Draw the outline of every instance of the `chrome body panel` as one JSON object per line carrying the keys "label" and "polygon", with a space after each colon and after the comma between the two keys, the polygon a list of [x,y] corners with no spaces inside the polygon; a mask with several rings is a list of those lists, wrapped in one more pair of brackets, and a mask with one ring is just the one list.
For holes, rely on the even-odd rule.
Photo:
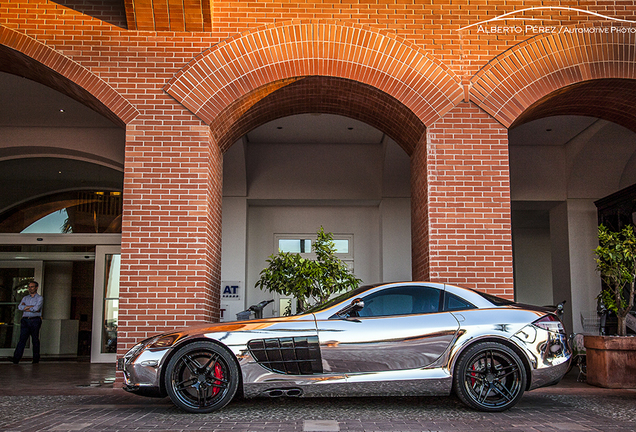
{"label": "chrome body panel", "polygon": [[317,321],[323,366],[324,372],[340,372],[344,373],[406,370],[420,368],[429,366],[443,354],[454,339],[459,327],[456,319],[449,313],[436,313],[425,315],[347,319],[334,319]]}
{"label": "chrome body panel", "polygon": [[[453,371],[458,358],[466,348],[479,341],[499,341],[513,348],[528,366],[528,390],[558,382],[566,371],[571,354],[565,335],[545,330],[531,324],[547,312],[517,305],[496,306],[477,293],[460,287],[424,282],[379,285],[363,293],[361,297],[395,286],[421,285],[447,291],[473,304],[477,308],[458,311],[379,317],[340,318],[335,314],[350,303],[350,299],[315,313],[297,316],[202,325],[169,333],[144,341],[127,354],[120,368],[124,371],[125,389],[144,395],[165,395],[163,376],[171,355],[184,345],[197,340],[209,340],[226,347],[236,358],[242,377],[243,393],[247,398],[293,390],[295,396],[415,395],[448,395],[452,389]],[[299,375],[275,372],[269,363],[259,362],[248,348],[249,341],[262,340],[275,344],[279,340],[282,352],[289,338],[317,338],[320,349],[309,355],[318,357],[323,371]],[[167,346],[156,346],[167,340],[173,342]]]}
{"label": "chrome body panel", "polygon": [[448,372],[441,368],[396,371],[342,374],[325,374],[318,376],[297,376],[276,374],[265,370],[255,363],[250,363],[245,368],[247,375],[253,379],[243,384],[244,396],[248,398],[262,396],[267,396],[269,391],[283,389],[302,389],[302,396],[311,397],[393,395],[394,396],[444,396],[450,394],[452,387],[452,378]]}

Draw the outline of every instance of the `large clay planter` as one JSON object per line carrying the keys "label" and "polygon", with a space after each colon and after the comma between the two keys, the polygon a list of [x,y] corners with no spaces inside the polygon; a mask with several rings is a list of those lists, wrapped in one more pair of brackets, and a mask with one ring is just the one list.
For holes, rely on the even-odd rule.
{"label": "large clay planter", "polygon": [[608,388],[636,388],[636,337],[602,336],[595,336],[585,335],[584,340],[586,351],[587,375],[587,383],[596,386]]}

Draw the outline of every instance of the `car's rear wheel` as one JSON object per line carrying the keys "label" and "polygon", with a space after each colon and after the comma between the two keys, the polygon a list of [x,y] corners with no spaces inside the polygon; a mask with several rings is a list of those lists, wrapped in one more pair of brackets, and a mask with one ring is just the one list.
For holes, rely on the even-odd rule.
{"label": "car's rear wheel", "polygon": [[494,342],[483,342],[475,345],[466,350],[460,357],[456,365],[454,377],[454,385],[455,391],[460,400],[469,406],[482,411],[502,411],[513,407],[522,397],[526,387],[527,378],[524,366],[518,355],[510,348],[502,344]]}
{"label": "car's rear wheel", "polygon": [[237,392],[239,381],[239,371],[231,353],[216,343],[202,341],[189,344],[179,349],[168,363],[165,383],[168,394],[173,403],[186,411],[194,413],[207,413],[220,409],[229,403]]}

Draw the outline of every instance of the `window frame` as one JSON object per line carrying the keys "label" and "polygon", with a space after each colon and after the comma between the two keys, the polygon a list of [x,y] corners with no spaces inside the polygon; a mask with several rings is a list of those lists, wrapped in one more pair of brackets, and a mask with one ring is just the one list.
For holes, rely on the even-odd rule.
{"label": "window frame", "polygon": [[[311,240],[312,248],[316,238],[316,234],[310,234],[300,233],[302,234],[274,233],[274,250],[280,253],[279,242],[281,240]],[[348,252],[346,253],[336,252],[336,256],[340,259],[348,263],[354,259],[354,234],[337,234],[333,233],[333,240],[348,240]],[[308,252],[300,253],[301,256],[308,259],[316,259],[316,255],[314,251]]]}

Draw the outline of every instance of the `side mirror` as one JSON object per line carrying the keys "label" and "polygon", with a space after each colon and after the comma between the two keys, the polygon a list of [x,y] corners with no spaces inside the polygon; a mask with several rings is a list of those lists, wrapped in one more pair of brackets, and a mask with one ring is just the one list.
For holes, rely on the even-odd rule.
{"label": "side mirror", "polygon": [[351,303],[339,311],[335,314],[339,317],[344,317],[353,312],[356,312],[363,309],[364,307],[364,302],[361,298],[356,298],[351,301]]}
{"label": "side mirror", "polygon": [[357,298],[353,300],[352,301],[350,305],[351,309],[351,311],[356,311],[356,312],[363,309],[364,307],[364,302],[362,299],[358,298]]}

